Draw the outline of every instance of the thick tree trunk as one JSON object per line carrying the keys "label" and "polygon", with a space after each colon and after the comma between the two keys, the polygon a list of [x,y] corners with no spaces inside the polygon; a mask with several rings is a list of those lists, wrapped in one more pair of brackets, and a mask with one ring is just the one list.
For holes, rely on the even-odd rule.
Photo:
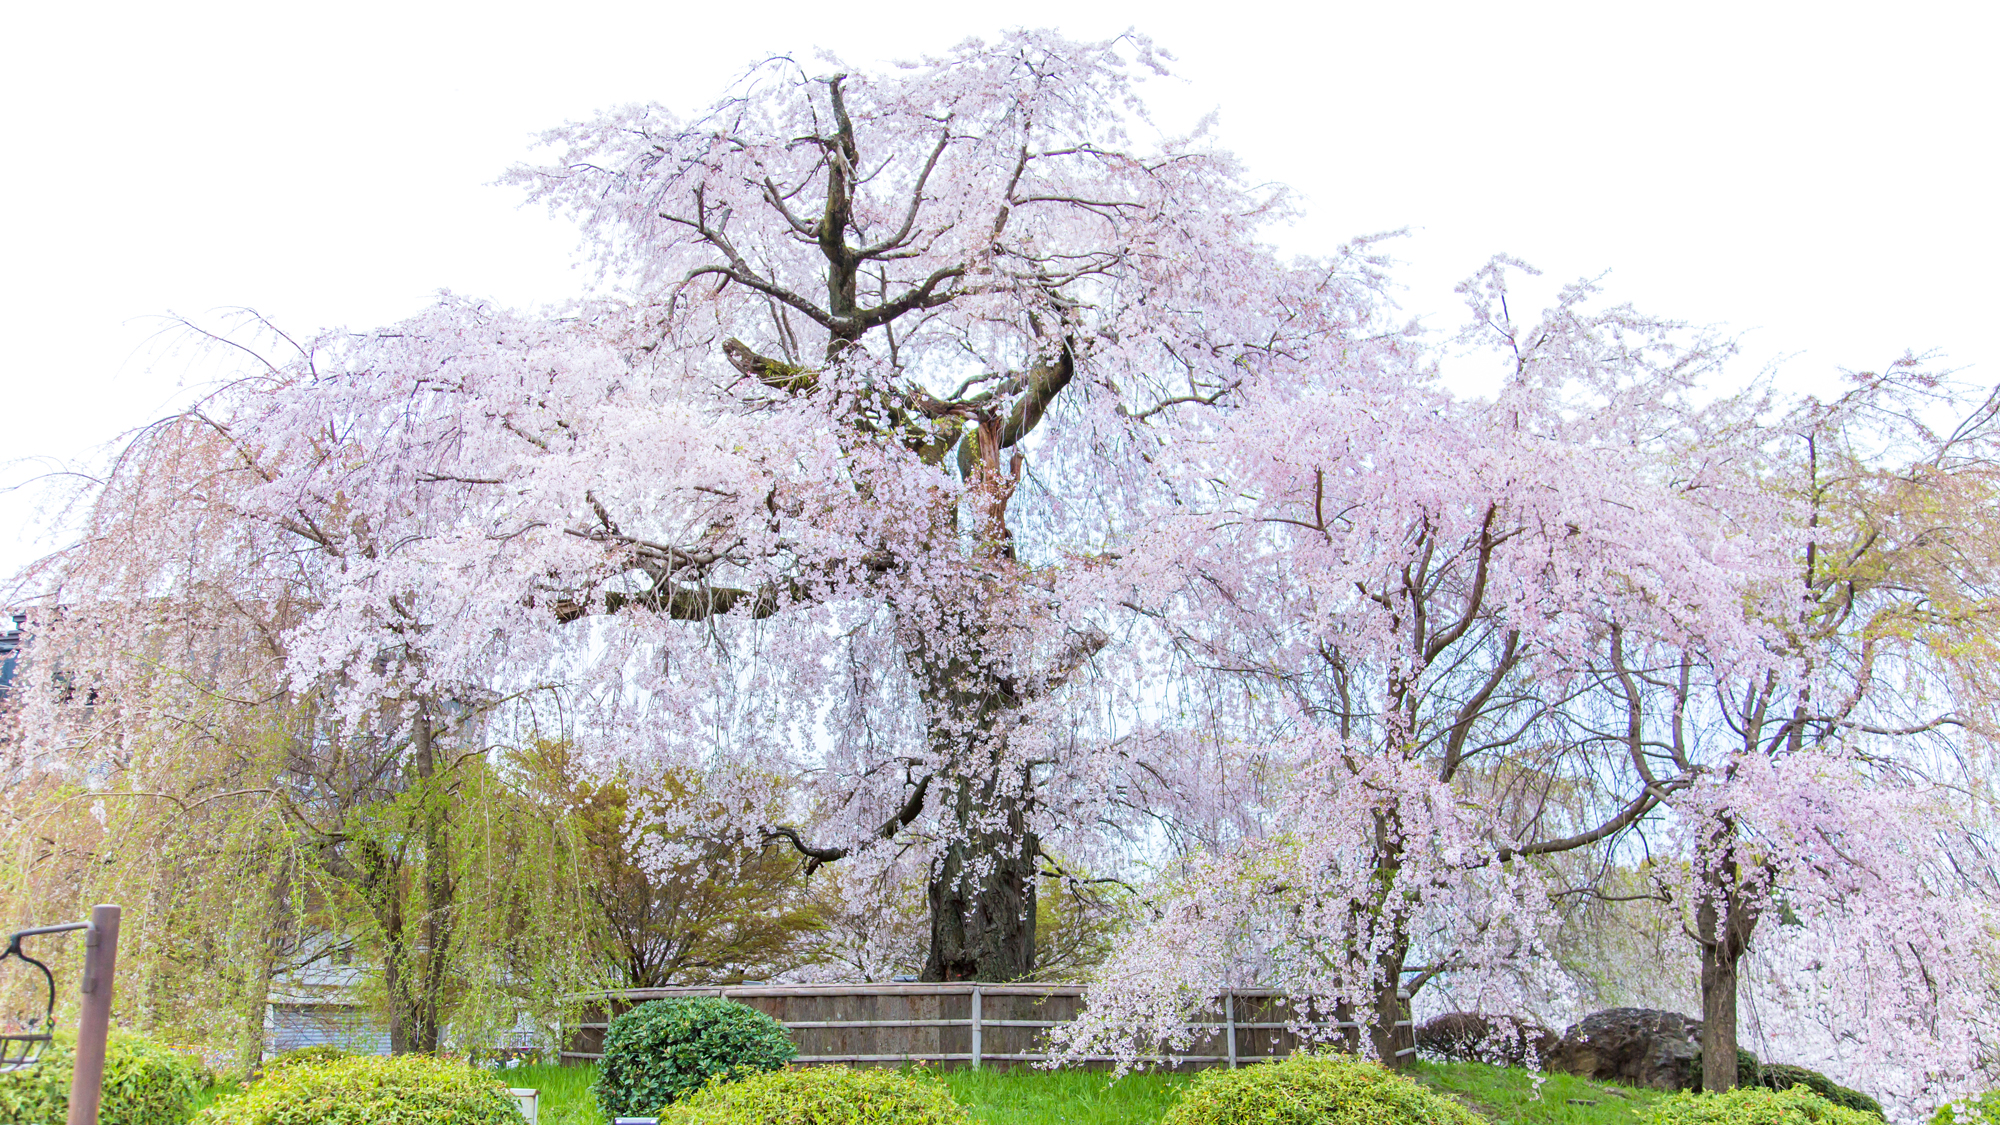
{"label": "thick tree trunk", "polygon": [[260,931],[252,944],[256,961],[247,975],[238,1058],[243,1073],[248,1074],[261,1065],[266,1041],[266,1023],[270,994],[277,961],[289,927],[287,908],[290,895],[289,859],[282,859],[263,889],[264,915]]}
{"label": "thick tree trunk", "polygon": [[[1393,930],[1372,965],[1376,982],[1373,1001],[1366,1015],[1371,1047],[1382,1065],[1404,1071],[1415,1066],[1414,1033],[1407,996],[1401,984],[1411,945],[1404,914],[1392,903],[1404,851],[1402,818],[1398,807],[1389,807],[1375,815],[1376,894],[1373,901],[1359,908],[1359,915],[1374,919],[1393,919]],[[1356,933],[1366,933],[1371,926],[1357,917]]]}
{"label": "thick tree trunk", "polygon": [[1705,945],[1702,951],[1701,983],[1702,987],[1702,1090],[1720,1092],[1735,1088],[1737,1077],[1737,1049],[1738,956],[1728,956],[1729,950],[1715,945]]}
{"label": "thick tree trunk", "polygon": [[258,965],[253,968],[246,992],[238,1051],[238,1060],[243,1074],[249,1074],[261,1064],[266,1040],[266,1021],[272,973],[272,959],[268,956],[260,956]]}
{"label": "thick tree trunk", "polygon": [[1039,839],[1030,827],[1028,812],[1034,785],[1021,765],[1007,761],[1007,732],[1023,700],[1005,671],[988,658],[984,644],[957,640],[953,651],[940,652],[919,631],[909,653],[933,717],[932,738],[940,756],[957,768],[933,781],[928,791],[955,831],[927,875],[931,931],[922,981],[1016,981],[1033,971]]}
{"label": "thick tree trunk", "polygon": [[928,890],[931,924],[930,946],[922,977],[923,981],[1012,981],[1032,972],[1035,946],[1038,841],[1016,804],[1000,831],[970,832],[968,838],[949,845],[931,867]]}
{"label": "thick tree trunk", "polygon": [[[436,943],[448,940],[448,928],[439,924],[439,914],[426,859],[419,867],[420,886],[406,889],[396,877],[383,890],[378,912],[386,944],[383,981],[388,998],[390,1051],[394,1054],[437,1052],[440,1042],[445,960],[448,950]],[[424,913],[414,921],[410,919],[405,907],[418,904]],[[405,895],[420,896],[416,904],[406,903]]]}
{"label": "thick tree trunk", "polygon": [[1376,989],[1372,1010],[1368,1016],[1370,1042],[1376,1055],[1384,1066],[1399,1070],[1413,1070],[1416,1060],[1414,1034],[1408,998],[1399,985],[1401,957],[1397,957],[1397,971]]}

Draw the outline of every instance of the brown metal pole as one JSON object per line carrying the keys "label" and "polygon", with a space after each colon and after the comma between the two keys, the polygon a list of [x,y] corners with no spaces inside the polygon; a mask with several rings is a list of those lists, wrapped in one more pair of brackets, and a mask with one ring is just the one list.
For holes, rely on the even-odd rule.
{"label": "brown metal pole", "polygon": [[87,938],[74,1074],[68,1104],[68,1125],[97,1125],[113,991],[113,983],[121,909],[118,905],[95,905]]}

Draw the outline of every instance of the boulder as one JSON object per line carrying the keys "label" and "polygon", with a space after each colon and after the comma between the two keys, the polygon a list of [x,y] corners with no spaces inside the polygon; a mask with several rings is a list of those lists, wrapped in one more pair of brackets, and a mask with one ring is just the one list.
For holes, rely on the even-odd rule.
{"label": "boulder", "polygon": [[1427,1021],[1415,1030],[1415,1044],[1423,1057],[1443,1061],[1470,1061],[1512,1066],[1543,1066],[1543,1060],[1561,1039],[1552,1030],[1520,1017],[1472,1012],[1449,1012]]}
{"label": "boulder", "polygon": [[1617,1081],[1628,1085],[1672,1091],[1696,1089],[1700,1080],[1700,1021],[1676,1013],[1653,1009],[1615,1008],[1593,1013],[1569,1028],[1544,1060],[1545,1069],[1601,1080]]}

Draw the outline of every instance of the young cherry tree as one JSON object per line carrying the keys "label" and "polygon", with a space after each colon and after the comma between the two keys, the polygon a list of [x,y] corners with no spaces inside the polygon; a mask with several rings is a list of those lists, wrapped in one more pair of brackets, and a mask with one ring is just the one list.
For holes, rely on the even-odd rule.
{"label": "young cherry tree", "polygon": [[[515,173],[533,197],[579,220],[615,297],[535,318],[451,298],[391,330],[317,339],[200,405],[181,425],[207,436],[229,487],[170,493],[173,481],[121,475],[113,491],[225,533],[203,552],[208,590],[295,581],[308,592],[282,639],[290,682],[325,694],[331,715],[407,743],[417,762],[467,750],[468,718],[538,689],[563,689],[579,746],[705,774],[713,792],[802,777],[802,819],[763,826],[813,864],[915,848],[927,873],[930,979],[1015,979],[1032,969],[1036,882],[1048,838],[1081,857],[1135,763],[1115,742],[1146,668],[1105,649],[1130,613],[1118,547],[1142,529],[1135,512],[1186,483],[1171,435],[1202,432],[1263,380],[1376,363],[1370,266],[1282,266],[1255,239],[1283,201],[1243,186],[1234,162],[1196,138],[1148,144],[1132,71],[1161,64],[1143,39],[1084,44],[1021,31],[879,76],[776,58],[753,69],[729,97],[692,119],[637,107],[550,134],[557,161]],[[148,563],[63,592],[111,611],[194,581],[174,560],[185,543],[141,528],[123,545]]]}
{"label": "young cherry tree", "polygon": [[[1282,731],[1291,785],[1274,833],[1215,856],[1162,902],[1160,918],[1103,976],[1071,1046],[1098,1052],[1159,1040],[1183,1049],[1185,1012],[1225,984],[1282,984],[1311,1005],[1301,1014],[1364,1025],[1370,1051],[1402,1064],[1408,996],[1429,987],[1453,991],[1460,1005],[1518,1011],[1557,982],[1545,944],[1558,856],[1608,846],[1696,777],[1648,737],[1633,677],[1669,662],[1696,637],[1716,651],[1760,656],[1760,634],[1743,613],[1744,592],[1775,568],[1774,546],[1731,529],[1710,493],[1735,487],[1721,459],[1748,435],[1735,402],[1699,410],[1687,400],[1725,350],[1625,308],[1591,311],[1589,285],[1572,286],[1538,326],[1517,326],[1506,313],[1505,262],[1497,261],[1465,288],[1475,312],[1473,336],[1499,345],[1513,368],[1493,401],[1455,400],[1430,384],[1380,390],[1332,381],[1262,387],[1230,422],[1261,434],[1259,446],[1218,447],[1214,500],[1175,521],[1156,545],[1165,596],[1153,602],[1194,664],[1256,684],[1270,704],[1258,719]],[[1202,617],[1174,611],[1175,597],[1219,603]]]}
{"label": "young cherry tree", "polygon": [[1743,959],[1754,950],[1792,975],[1779,991],[1792,1011],[1764,1024],[1794,1024],[1802,1012],[1819,1012],[1849,1065],[1897,1097],[1933,1096],[1979,1067],[2000,1030],[1986,996],[1993,969],[1985,934],[1995,920],[1995,888],[1976,833],[1992,735],[2000,529],[1994,525],[1994,399],[1968,404],[1957,389],[1908,356],[1882,373],[1862,374],[1834,401],[1803,400],[1767,431],[1760,474],[1768,494],[1784,503],[1796,543],[1788,565],[1755,603],[1767,620],[1771,658],[1757,674],[1711,667],[1698,649],[1687,654],[1682,674],[1646,685],[1684,719],[1676,745],[1704,779],[1670,801],[1685,866],[1661,869],[1661,894],[1680,905],[1701,958],[1704,1082],[1712,1090],[1733,1086]]}

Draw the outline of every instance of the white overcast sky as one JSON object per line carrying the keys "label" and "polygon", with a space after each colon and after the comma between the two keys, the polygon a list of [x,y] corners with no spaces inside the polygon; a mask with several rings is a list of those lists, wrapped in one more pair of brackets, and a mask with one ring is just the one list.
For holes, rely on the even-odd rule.
{"label": "white overcast sky", "polygon": [[[2000,128],[2000,4],[1409,3],[1402,2],[1130,4],[1035,0],[961,6],[935,0],[599,3],[19,4],[5,19],[0,106],[7,127],[0,185],[0,406],[8,485],[51,462],[84,463],[112,437],[171,406],[188,369],[148,343],[169,311],[199,319],[247,305],[289,328],[372,327],[417,311],[438,288],[525,305],[575,294],[571,232],[488,182],[527,152],[536,131],[632,100],[697,110],[756,58],[828,48],[856,66],[933,51],[1010,26],[1053,26],[1076,38],[1141,30],[1179,57],[1176,80],[1150,84],[1167,123],[1219,110],[1219,142],[1244,156],[1254,176],[1294,186],[1307,218],[1281,236],[1288,249],[1320,253],[1357,234],[1406,227],[1403,304],[1442,329],[1456,323],[1452,284],[1497,251],[1528,259],[1559,280],[1609,270],[1609,292],[1660,315],[1725,324],[1743,334],[1745,378],[1778,358],[1788,387],[1831,386],[1837,367],[1876,368],[1908,348],[1939,351],[1970,380],[2000,383],[2000,227],[1995,179]],[[34,514],[19,492],[0,498],[0,574],[30,557]]]}

